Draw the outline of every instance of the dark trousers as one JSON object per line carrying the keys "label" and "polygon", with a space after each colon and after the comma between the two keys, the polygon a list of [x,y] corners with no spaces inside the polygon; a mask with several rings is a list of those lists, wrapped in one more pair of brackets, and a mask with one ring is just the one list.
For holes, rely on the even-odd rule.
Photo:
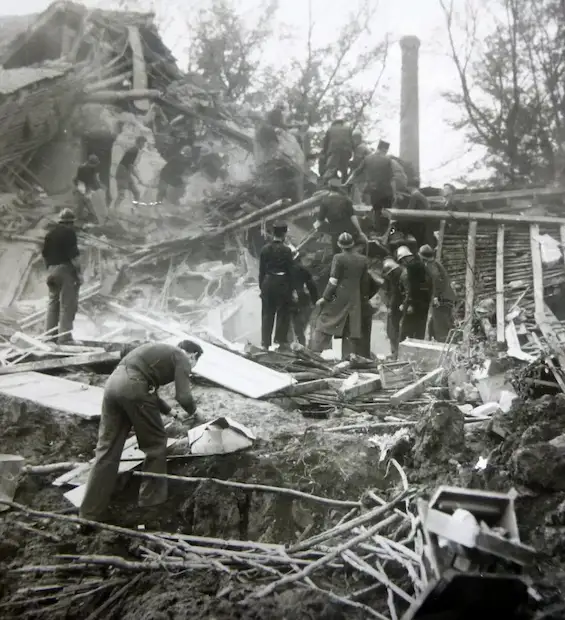
{"label": "dark trousers", "polygon": [[389,340],[392,357],[396,358],[398,354],[398,350],[400,331],[401,313],[398,311],[389,311],[387,317],[387,336]]}
{"label": "dark trousers", "polygon": [[352,153],[346,150],[337,150],[329,153],[324,167],[323,179],[326,180],[337,177],[339,172],[342,182],[345,182],[348,176],[349,165]]}
{"label": "dark trousers", "polygon": [[47,282],[49,297],[45,328],[49,335],[50,339],[57,339],[61,343],[72,340],[72,332],[74,320],[78,309],[79,284],[75,269],[70,263],[48,267]]}
{"label": "dark trousers", "polygon": [[373,223],[375,230],[378,235],[384,234],[387,231],[389,219],[382,213],[384,209],[388,209],[392,207],[394,200],[393,196],[389,195],[383,195],[381,190],[371,190],[370,195],[370,199],[373,210]]}
{"label": "dark trousers", "polygon": [[138,202],[140,198],[139,192],[133,178],[131,171],[122,167],[118,167],[116,173],[117,195],[115,204],[115,208],[119,207],[125,198],[127,191],[130,191],[133,197],[133,200]]}
{"label": "dark trousers", "polygon": [[352,339],[348,337],[344,337],[342,344],[342,357],[346,358],[352,353],[365,358],[370,359],[371,357],[371,338],[373,322],[373,313],[368,311],[362,313],[361,322],[361,337],[358,339]]}
{"label": "dark trousers", "polygon": [[279,344],[287,344],[291,317],[292,293],[290,282],[288,276],[267,275],[264,280],[261,288],[262,310],[262,346],[268,348],[272,343],[272,337],[273,327],[275,327],[275,342]]}
{"label": "dark trousers", "polygon": [[301,344],[305,346],[306,344],[305,332],[309,322],[312,311],[312,307],[308,300],[304,301],[300,301],[292,306],[291,317],[291,323],[295,338]]}
{"label": "dark trousers", "polygon": [[[160,412],[157,393],[150,394],[147,382],[140,377],[131,376],[125,368],[119,367],[108,379],[104,392],[95,461],[91,469],[79,515],[87,519],[97,520],[104,515],[117,481],[120,461],[125,442],[132,427],[137,437],[139,447],[145,454],[144,471],[154,473],[167,473],[166,454],[167,438]],[[167,479],[147,478],[140,484],[139,505],[147,507],[162,504],[167,498]]]}
{"label": "dark trousers", "polygon": [[431,319],[431,335],[437,342],[446,342],[450,332],[454,328],[453,311],[453,303],[445,302],[440,304],[437,306],[432,306]]}
{"label": "dark trousers", "polygon": [[420,304],[413,307],[413,311],[409,314],[404,311],[400,324],[400,333],[399,342],[402,342],[405,338],[421,339],[425,338],[426,325],[429,306],[427,305]]}

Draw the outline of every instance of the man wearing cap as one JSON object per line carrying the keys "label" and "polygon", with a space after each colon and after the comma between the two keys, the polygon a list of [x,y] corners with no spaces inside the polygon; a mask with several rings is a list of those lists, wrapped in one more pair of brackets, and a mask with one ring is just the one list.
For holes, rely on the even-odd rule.
{"label": "man wearing cap", "polygon": [[431,299],[431,280],[425,266],[418,256],[415,256],[407,246],[401,246],[396,252],[396,259],[402,269],[400,279],[402,302],[400,309],[402,313],[399,342],[407,338],[423,339],[425,336],[427,317]]}
{"label": "man wearing cap", "polygon": [[395,196],[394,170],[392,160],[387,154],[389,146],[388,142],[380,141],[377,150],[365,157],[364,161],[353,173],[347,183],[355,183],[358,178],[363,179],[370,197],[371,205],[373,209],[374,226],[378,234],[385,233],[388,223],[387,219],[382,216],[383,209],[391,208],[394,202]]}
{"label": "man wearing cap", "polygon": [[[137,347],[125,355],[107,381],[104,392],[95,461],[91,469],[79,515],[84,519],[97,520],[103,518],[116,483],[120,461],[125,442],[132,427],[136,435],[139,447],[145,453],[144,472],[167,474],[166,457],[167,437],[161,416],[170,414],[173,408],[157,394],[159,387],[174,382],[177,402],[190,416],[196,412],[196,405],[192,394],[190,377],[193,367],[203,353],[202,348],[195,342],[184,340],[176,346],[163,343],[148,343]],[[139,506],[149,507],[161,504],[167,500],[167,479],[147,477],[141,483],[139,493]]]}
{"label": "man wearing cap", "polygon": [[424,263],[431,279],[432,287],[431,318],[431,327],[430,334],[437,342],[446,342],[450,332],[454,328],[453,311],[456,300],[456,296],[451,284],[451,280],[447,271],[440,261],[436,260],[434,251],[430,245],[423,245],[419,251],[420,257]]}
{"label": "man wearing cap", "polygon": [[316,285],[310,272],[302,263],[301,257],[299,252],[295,250],[293,254],[294,262],[292,275],[293,285],[293,289],[296,293],[296,298],[293,302],[291,317],[292,326],[296,339],[300,344],[305,345],[306,341],[305,333],[311,314],[313,305],[315,305],[318,299],[318,291]]}
{"label": "man wearing cap", "polygon": [[348,176],[350,162],[353,152],[353,139],[351,127],[342,119],[334,120],[326,133],[323,142],[319,165],[319,171],[324,181],[337,177],[338,173],[343,184]]}
{"label": "man wearing cap", "polygon": [[56,340],[60,343],[68,343],[72,341],[72,329],[78,306],[79,288],[82,282],[77,236],[74,227],[75,218],[73,213],[70,209],[66,208],[60,212],[57,224],[46,234],[43,245],[42,254],[47,270],[47,282],[49,297],[45,329],[51,339]]}
{"label": "man wearing cap", "polygon": [[317,306],[320,310],[311,339],[310,348],[316,352],[321,352],[331,347],[332,337],[350,339],[353,347],[356,352],[360,350],[360,340],[362,336],[362,301],[368,297],[368,262],[365,256],[359,254],[354,251],[354,241],[350,233],[344,232],[339,237],[338,244],[342,252],[333,256],[329,280],[322,297],[317,301]]}
{"label": "man wearing cap", "polygon": [[352,200],[347,196],[343,190],[340,179],[336,177],[329,179],[328,184],[329,195],[322,199],[316,223],[315,221],[314,226],[318,231],[325,223],[332,240],[332,249],[334,255],[339,253],[338,239],[342,232],[346,232],[350,234],[354,240],[367,244],[368,242],[366,235],[362,230],[358,219],[355,214]]}
{"label": "man wearing cap", "polygon": [[293,264],[293,253],[289,246],[284,243],[288,227],[284,222],[276,222],[273,226],[273,239],[261,249],[259,264],[259,287],[261,292],[262,306],[262,345],[266,350],[271,346],[273,327],[275,327],[275,342],[285,349],[288,345],[291,307],[293,299],[293,286],[292,282]]}
{"label": "man wearing cap", "polygon": [[387,308],[387,336],[389,340],[392,358],[397,359],[400,331],[400,325],[402,314],[400,307],[402,304],[402,297],[400,283],[401,269],[399,264],[393,259],[389,257],[384,260],[382,274],[384,281],[383,291]]}

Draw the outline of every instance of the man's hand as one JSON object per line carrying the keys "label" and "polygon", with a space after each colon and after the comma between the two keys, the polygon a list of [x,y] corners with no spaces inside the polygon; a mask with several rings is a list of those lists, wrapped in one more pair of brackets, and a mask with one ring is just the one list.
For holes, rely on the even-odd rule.
{"label": "man's hand", "polygon": [[313,226],[316,231],[320,228],[321,224],[322,223],[318,220],[316,220]]}
{"label": "man's hand", "polygon": [[294,290],[292,293],[292,300],[294,303],[298,302],[298,293]]}
{"label": "man's hand", "polygon": [[319,307],[321,307],[325,305],[326,301],[327,300],[323,297],[322,297],[316,302],[316,306]]}

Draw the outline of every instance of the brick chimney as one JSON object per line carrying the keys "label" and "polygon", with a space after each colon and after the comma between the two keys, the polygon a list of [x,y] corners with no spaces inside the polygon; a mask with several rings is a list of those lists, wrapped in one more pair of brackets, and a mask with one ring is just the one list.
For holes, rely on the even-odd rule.
{"label": "brick chimney", "polygon": [[418,59],[420,40],[415,36],[405,36],[400,41],[402,53],[401,76],[401,101],[400,124],[400,158],[412,164],[419,176],[419,93],[418,70]]}

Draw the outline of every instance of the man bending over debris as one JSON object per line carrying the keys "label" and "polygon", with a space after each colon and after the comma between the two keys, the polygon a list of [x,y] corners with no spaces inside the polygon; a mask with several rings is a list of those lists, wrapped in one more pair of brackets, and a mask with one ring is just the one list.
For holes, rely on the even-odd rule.
{"label": "man bending over debris", "polygon": [[49,298],[45,329],[50,339],[57,340],[60,344],[72,342],[72,333],[73,325],[78,306],[79,288],[82,281],[76,233],[74,229],[75,216],[70,209],[66,208],[60,212],[57,225],[46,234],[43,245],[42,254],[47,270],[47,284],[49,292]]}
{"label": "man bending over debris", "polygon": [[[166,473],[166,455],[167,437],[160,414],[170,414],[171,408],[158,394],[159,387],[175,381],[176,401],[190,416],[196,412],[196,405],[191,392],[190,376],[192,368],[203,352],[199,344],[186,340],[175,346],[162,343],[143,344],[126,354],[105,385],[95,462],[91,470],[80,511],[80,516],[85,519],[100,520],[107,508],[115,485],[124,444],[132,427],[136,435],[140,449],[145,453],[144,471],[154,473]],[[141,483],[139,494],[139,506],[144,507],[159,505],[167,500],[167,479],[148,478]]]}
{"label": "man bending over debris", "polygon": [[283,348],[287,348],[291,316],[291,306],[293,299],[293,290],[292,277],[294,268],[292,251],[289,246],[284,243],[288,227],[284,222],[278,222],[273,225],[273,239],[263,247],[260,255],[259,270],[259,285],[261,293],[262,307],[262,345],[266,350],[271,346],[273,326],[275,326],[275,341]]}

